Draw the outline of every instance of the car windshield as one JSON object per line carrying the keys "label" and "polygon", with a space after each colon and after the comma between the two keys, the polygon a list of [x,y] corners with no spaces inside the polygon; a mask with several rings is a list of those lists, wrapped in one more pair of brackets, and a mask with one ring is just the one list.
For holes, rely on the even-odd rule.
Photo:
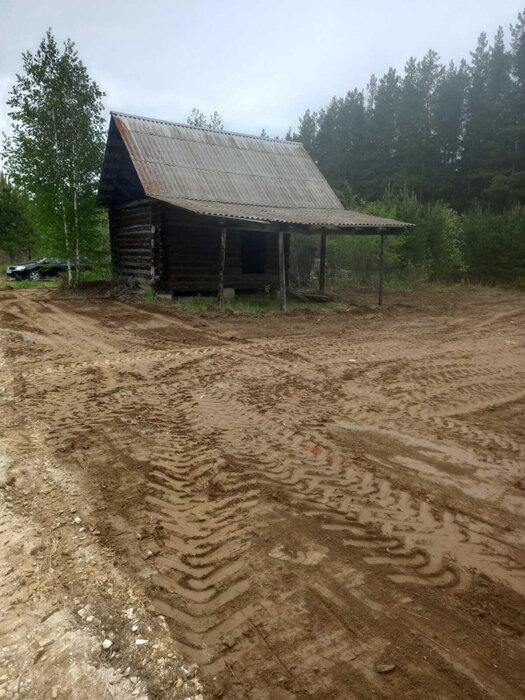
{"label": "car windshield", "polygon": [[40,264],[49,262],[51,260],[48,258],[43,258],[36,261],[36,262]]}

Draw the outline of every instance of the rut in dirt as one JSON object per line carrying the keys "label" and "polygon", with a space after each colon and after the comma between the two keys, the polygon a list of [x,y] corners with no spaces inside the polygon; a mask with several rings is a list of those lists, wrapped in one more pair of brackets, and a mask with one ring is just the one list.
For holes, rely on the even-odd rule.
{"label": "rut in dirt", "polygon": [[[309,318],[244,320],[207,317],[204,323],[166,311],[140,309],[110,301],[62,301],[32,293],[0,300],[0,313],[10,332],[11,362],[19,374],[18,397],[43,425],[49,446],[57,457],[89,472],[93,498],[103,497],[107,546],[119,552],[119,565],[149,577],[153,604],[168,621],[175,644],[189,661],[199,663],[211,697],[514,697],[523,683],[519,612],[525,590],[524,498],[516,483],[523,464],[522,426],[513,418],[523,407],[525,370],[522,326],[514,322],[523,317],[512,295],[478,301],[468,326],[462,312],[425,306],[386,315],[335,315],[313,325]],[[111,476],[111,488],[101,488]]]}

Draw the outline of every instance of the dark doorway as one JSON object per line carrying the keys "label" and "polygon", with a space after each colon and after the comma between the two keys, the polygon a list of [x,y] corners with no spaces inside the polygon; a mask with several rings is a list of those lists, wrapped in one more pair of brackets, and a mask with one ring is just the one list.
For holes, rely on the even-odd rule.
{"label": "dark doorway", "polygon": [[242,273],[252,274],[265,273],[265,260],[266,238],[264,234],[259,232],[243,232],[241,246],[241,261]]}

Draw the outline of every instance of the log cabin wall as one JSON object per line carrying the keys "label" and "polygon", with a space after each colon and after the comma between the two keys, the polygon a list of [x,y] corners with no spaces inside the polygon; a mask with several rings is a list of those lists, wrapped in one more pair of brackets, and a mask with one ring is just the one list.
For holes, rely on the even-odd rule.
{"label": "log cabin wall", "polygon": [[110,210],[109,215],[110,240],[113,265],[115,276],[121,278],[135,278],[144,283],[152,283],[157,273],[156,261],[161,258],[160,241],[160,204],[150,201],[144,201],[139,203],[121,206]]}
{"label": "log cabin wall", "polygon": [[[187,213],[168,205],[162,205],[162,221],[159,247],[162,259],[157,262],[160,275],[157,288],[177,292],[207,292],[216,293],[218,284],[219,262],[220,225],[193,214]],[[263,241],[264,272],[243,272],[242,259],[242,248],[243,230],[228,230],[227,235],[224,286],[234,288],[238,291],[252,291],[263,290],[267,285],[276,290],[279,285],[277,233],[262,231],[258,232],[250,231],[249,235],[261,237]]]}

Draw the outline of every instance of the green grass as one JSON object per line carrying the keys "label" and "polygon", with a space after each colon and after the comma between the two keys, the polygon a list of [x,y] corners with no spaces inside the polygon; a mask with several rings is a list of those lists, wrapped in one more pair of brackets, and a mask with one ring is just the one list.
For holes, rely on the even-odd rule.
{"label": "green grass", "polygon": [[[173,306],[181,309],[200,312],[217,309],[217,300],[215,296],[178,297],[171,300],[158,298],[153,291],[148,291],[141,298],[141,303],[156,303]],[[274,313],[280,311],[280,300],[269,298],[258,298],[244,299],[240,297],[231,302],[223,302],[223,310],[238,313],[256,313],[263,312]],[[287,306],[287,311],[302,310],[309,310],[321,313],[335,309],[335,304],[303,303],[288,299]]]}
{"label": "green grass", "polygon": [[82,272],[81,271],[80,280],[81,283],[87,282],[104,281],[110,281],[113,279],[113,275],[111,266],[107,265],[103,265],[96,268],[92,270],[86,270]]}
{"label": "green grass", "polygon": [[[384,291],[428,292],[444,292],[459,291],[472,292],[495,291],[519,291],[524,288],[525,282],[520,280],[515,281],[511,284],[497,283],[480,283],[463,280],[458,282],[450,282],[430,281],[424,278],[411,275],[406,278],[400,278],[396,276],[386,276],[384,280]],[[355,284],[355,280],[350,280],[346,278],[336,278],[330,282],[330,287],[334,289],[342,289],[358,291],[365,289],[372,291],[378,289],[378,279],[372,279],[369,285],[360,286]]]}

